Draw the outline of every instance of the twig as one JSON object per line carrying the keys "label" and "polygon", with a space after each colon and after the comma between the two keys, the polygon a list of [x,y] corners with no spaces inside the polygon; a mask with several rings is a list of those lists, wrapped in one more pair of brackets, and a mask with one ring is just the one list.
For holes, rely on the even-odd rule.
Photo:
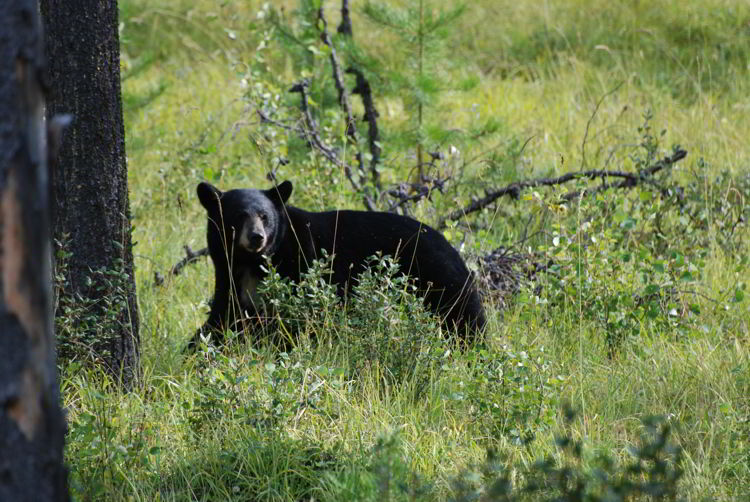
{"label": "twig", "polygon": [[[417,202],[425,198],[431,200],[431,193],[436,190],[443,193],[446,184],[451,178],[450,174],[444,178],[439,177],[432,177],[422,175],[421,179],[417,182],[405,182],[397,184],[394,188],[389,189],[386,194],[395,199],[386,211],[391,212],[400,207],[407,215],[406,204],[412,202]],[[423,163],[431,169],[435,167],[436,162],[443,159],[442,153],[438,151],[434,152],[429,152],[431,161]]]}
{"label": "twig", "polygon": [[[301,108],[305,122],[305,127],[303,133],[310,143],[316,148],[331,162],[343,168],[347,178],[356,192],[362,193],[361,185],[354,179],[352,167],[344,161],[338,158],[336,152],[322,141],[317,130],[317,126],[311,114],[308,103],[308,97],[307,90],[309,83],[305,78],[291,88],[290,92],[300,93],[301,97]],[[367,194],[363,194],[363,201],[366,208],[371,211],[375,211],[375,204]]]}
{"label": "twig", "polygon": [[466,207],[454,211],[438,221],[438,228],[444,228],[448,220],[457,220],[464,216],[485,208],[504,195],[510,195],[513,199],[518,199],[522,190],[542,186],[555,186],[573,180],[585,178],[589,179],[615,177],[625,178],[621,182],[614,184],[603,184],[598,187],[569,193],[564,196],[567,201],[582,195],[590,195],[609,188],[630,188],[645,180],[657,172],[683,159],[687,154],[686,150],[678,149],[670,156],[666,157],[650,167],[634,173],[623,171],[593,170],[573,172],[554,178],[542,178],[512,183],[500,189],[489,192],[482,198],[474,201]]}
{"label": "twig", "polygon": [[259,109],[257,109],[256,112],[260,119],[262,123],[268,123],[275,126],[288,131],[297,133],[302,136],[306,136],[304,129],[286,125],[269,117],[266,113]]}
{"label": "twig", "polygon": [[614,88],[604,94],[600,98],[597,102],[593,111],[587,122],[584,135],[581,146],[581,167],[585,168],[586,166],[585,149],[590,127],[601,105],[606,98],[611,95],[615,93],[626,82],[622,81],[623,82],[618,83]]}
{"label": "twig", "polygon": [[[175,264],[170,270],[169,275],[174,276],[179,275],[184,267],[190,264],[198,261],[201,257],[208,256],[209,254],[208,248],[203,248],[197,251],[193,251],[188,245],[184,245],[183,248],[185,252],[186,256]],[[160,285],[164,283],[164,277],[159,273],[155,271],[155,284]]]}
{"label": "twig", "polygon": [[[416,202],[424,198],[429,198],[430,190],[428,186],[423,184],[401,183],[395,188],[388,190],[387,194],[396,199],[389,207],[386,211],[391,212],[400,207],[401,207],[410,202]],[[407,188],[411,188],[411,196]]]}
{"label": "twig", "polygon": [[686,295],[689,294],[696,296],[699,296],[715,304],[721,304],[722,302],[721,300],[717,300],[705,294],[698,291],[690,290],[678,290],[678,293]]}
{"label": "twig", "polygon": [[318,19],[322,26],[320,36],[321,40],[330,50],[330,59],[335,86],[338,92],[339,99],[339,103],[346,116],[346,135],[351,145],[355,148],[360,177],[359,184],[363,183],[366,176],[365,172],[363,155],[359,149],[359,137],[356,125],[349,101],[348,93],[343,82],[343,77],[335,48],[331,39],[327,31],[327,22],[324,16],[324,12],[321,6],[318,11]]}

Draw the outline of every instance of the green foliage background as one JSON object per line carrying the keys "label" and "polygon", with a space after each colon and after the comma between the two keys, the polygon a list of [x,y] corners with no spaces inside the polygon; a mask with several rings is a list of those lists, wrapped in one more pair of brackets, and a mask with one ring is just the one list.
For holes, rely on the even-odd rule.
{"label": "green foliage background", "polygon": [[[553,262],[551,270],[524,286],[503,312],[488,298],[489,326],[485,345],[461,352],[435,334],[431,318],[421,314],[405,283],[369,278],[371,304],[354,306],[344,318],[329,290],[313,276],[305,287],[316,303],[286,303],[297,323],[284,332],[299,345],[281,356],[273,347],[238,338],[226,349],[185,356],[181,349],[205,318],[214,274],[206,259],[159,286],[154,281],[184,255],[183,246],[205,246],[205,217],[194,193],[198,180],[208,179],[222,188],[268,186],[267,171],[296,183],[292,203],[311,210],[362,206],[343,175],[292,134],[258,123],[257,107],[290,124],[299,120],[298,97],[285,92],[302,77],[310,78],[312,107],[327,142],[344,147],[344,125],[331,80],[327,49],[318,39],[315,21],[298,14],[316,3],[188,0],[121,0],[122,77],[144,371],[137,390],[125,394],[83,360],[62,367],[63,398],[70,416],[67,455],[75,498],[87,500],[470,500],[473,493],[504,500],[489,488],[501,471],[515,488],[537,478],[532,466],[547,458],[564,465],[569,449],[553,439],[561,434],[582,445],[571,461],[591,500],[605,492],[599,473],[630,462],[648,416],[661,415],[672,428],[670,440],[682,448],[680,496],[687,500],[744,500],[750,485],[750,386],[747,231],[750,184],[750,7],[745,1],[474,1],[439,31],[440,47],[430,56],[430,81],[412,83],[413,47],[352,3],[355,46],[335,37],[343,56],[362,65],[373,85],[385,158],[380,170],[386,185],[407,180],[414,168],[414,101],[422,84],[429,92],[423,127],[417,132],[428,150],[445,153],[434,174],[452,175],[445,191],[411,209],[413,214],[429,224],[487,190],[513,181],[586,168],[629,169],[648,166],[680,144],[690,155],[650,185],[565,202],[566,188],[530,191],[446,227],[445,234],[474,265],[479,255],[524,239],[521,248]],[[339,21],[339,3],[323,2],[331,33]],[[454,13],[456,3],[427,1],[434,13]],[[563,420],[565,401],[579,411],[571,422]],[[269,286],[279,295],[294,293],[280,281]],[[412,3],[392,1],[389,8],[406,12]],[[552,497],[556,485],[548,481],[544,497]]]}

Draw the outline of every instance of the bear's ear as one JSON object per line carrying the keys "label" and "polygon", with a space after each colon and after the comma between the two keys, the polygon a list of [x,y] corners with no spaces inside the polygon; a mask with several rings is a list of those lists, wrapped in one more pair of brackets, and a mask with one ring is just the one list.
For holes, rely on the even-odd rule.
{"label": "bear's ear", "polygon": [[206,182],[201,182],[197,188],[197,193],[200,201],[206,210],[211,210],[216,208],[222,195],[221,191],[212,185]]}
{"label": "bear's ear", "polygon": [[287,180],[276,186],[266,191],[266,195],[274,202],[280,204],[286,203],[290,196],[292,192],[293,186],[291,182]]}

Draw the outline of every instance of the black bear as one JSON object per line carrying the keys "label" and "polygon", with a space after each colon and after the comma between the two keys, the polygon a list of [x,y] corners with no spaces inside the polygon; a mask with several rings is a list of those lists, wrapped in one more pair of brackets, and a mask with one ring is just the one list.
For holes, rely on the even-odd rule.
{"label": "black bear", "polygon": [[198,196],[208,215],[207,239],[209,252],[215,268],[215,292],[208,321],[191,342],[191,348],[198,342],[201,331],[220,337],[224,329],[232,328],[237,320],[245,316],[258,316],[256,286],[265,275],[262,269],[267,256],[280,276],[298,282],[310,263],[321,255],[321,249],[333,256],[331,281],[337,285],[338,294],[343,295],[350,290],[356,277],[364,268],[369,258],[379,253],[395,257],[402,272],[413,279],[427,306],[442,319],[445,325],[458,330],[460,335],[473,334],[484,329],[485,323],[484,310],[472,276],[459,254],[439,232],[416,220],[392,213],[345,210],[311,212],[285,205],[292,192],[292,182],[286,181],[268,190],[236,189],[223,192],[205,181],[197,186]]}

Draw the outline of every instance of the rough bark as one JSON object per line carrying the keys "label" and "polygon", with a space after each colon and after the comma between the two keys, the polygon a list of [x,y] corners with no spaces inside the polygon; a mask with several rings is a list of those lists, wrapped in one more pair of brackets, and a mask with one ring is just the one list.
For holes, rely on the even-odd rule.
{"label": "rough bark", "polygon": [[65,281],[57,303],[64,305],[74,302],[92,307],[91,314],[102,319],[83,329],[89,335],[86,340],[96,340],[92,347],[98,360],[106,361],[112,373],[127,386],[135,374],[138,363],[138,320],[135,291],[120,81],[117,0],[41,0],[40,5],[43,18],[51,88],[47,111],[48,117],[61,113],[72,113],[74,120],[61,150],[58,169],[53,173],[54,187],[55,239],[66,246]]}
{"label": "rough bark", "polygon": [[45,144],[42,40],[36,4],[33,0],[0,1],[0,501],[69,501],[66,471],[63,464],[64,420],[60,405],[54,349],[54,337],[52,320],[49,207],[47,180],[47,157]]}

